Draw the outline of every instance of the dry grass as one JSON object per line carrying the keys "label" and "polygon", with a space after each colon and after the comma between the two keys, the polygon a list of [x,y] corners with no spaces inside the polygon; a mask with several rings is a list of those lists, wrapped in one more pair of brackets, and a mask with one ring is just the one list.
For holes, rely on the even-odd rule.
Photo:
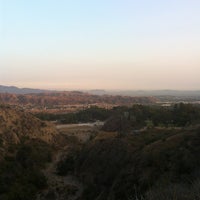
{"label": "dry grass", "polygon": [[115,132],[110,132],[100,131],[97,136],[96,136],[94,140],[97,141],[98,140],[102,140],[116,138],[118,134]]}

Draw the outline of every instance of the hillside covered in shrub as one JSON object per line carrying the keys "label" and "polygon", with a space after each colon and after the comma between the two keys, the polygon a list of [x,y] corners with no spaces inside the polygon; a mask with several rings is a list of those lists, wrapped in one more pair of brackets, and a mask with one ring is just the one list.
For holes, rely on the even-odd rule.
{"label": "hillside covered in shrub", "polygon": [[85,184],[85,189],[81,199],[94,200],[94,199],[103,200],[141,199],[150,200],[156,199],[163,200],[192,200],[200,198],[200,147],[200,128],[190,130],[186,129],[180,130],[160,130],[154,129],[148,130],[138,135],[128,135],[120,138],[117,134],[104,137],[98,136],[92,141],[85,146],[80,152],[74,151],[66,159],[58,164],[58,173],[62,174],[73,173],[77,175]]}
{"label": "hillside covered in shrub", "polygon": [[42,121],[30,114],[24,111],[19,108],[5,105],[0,105],[0,174],[0,199],[5,200],[25,200],[29,199],[32,200],[36,198],[36,194],[41,190],[47,187],[46,177],[43,175],[42,170],[45,166],[46,163],[51,161],[52,154],[54,141],[58,134],[56,130],[53,126],[48,123]]}

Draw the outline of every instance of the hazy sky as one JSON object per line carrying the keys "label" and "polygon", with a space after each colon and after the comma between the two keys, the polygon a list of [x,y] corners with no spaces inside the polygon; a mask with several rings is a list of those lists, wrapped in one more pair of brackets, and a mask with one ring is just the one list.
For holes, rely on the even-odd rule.
{"label": "hazy sky", "polygon": [[200,0],[0,0],[0,85],[15,85],[21,87],[26,87],[72,89],[190,89],[200,89]]}

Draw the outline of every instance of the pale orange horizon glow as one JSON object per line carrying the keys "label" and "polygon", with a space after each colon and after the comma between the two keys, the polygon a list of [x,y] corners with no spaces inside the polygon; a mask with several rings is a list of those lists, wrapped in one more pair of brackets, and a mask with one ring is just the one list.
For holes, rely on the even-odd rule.
{"label": "pale orange horizon glow", "polygon": [[163,2],[157,0],[150,2],[146,0],[142,3],[137,1],[124,1],[122,3],[112,0],[108,2],[104,0],[99,3],[87,0],[83,4],[64,1],[59,4],[53,1],[40,1],[28,2],[24,0],[18,1],[13,0],[9,1],[0,1],[0,11],[2,10],[0,17],[0,85],[12,85],[21,87],[68,90],[79,89],[121,89],[126,90],[149,89],[166,89],[195,90],[200,89],[200,11],[199,13],[200,2],[188,1],[171,1]]}

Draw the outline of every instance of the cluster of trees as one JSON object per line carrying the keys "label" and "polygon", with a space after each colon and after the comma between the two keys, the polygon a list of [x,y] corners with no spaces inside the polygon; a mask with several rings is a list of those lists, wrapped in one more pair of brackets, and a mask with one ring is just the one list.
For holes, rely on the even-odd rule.
{"label": "cluster of trees", "polygon": [[89,122],[93,122],[97,120],[103,121],[107,121],[104,127],[104,130],[112,131],[121,130],[119,129],[127,130],[131,128],[137,129],[147,126],[153,127],[152,126],[170,127],[172,126],[181,127],[193,124],[197,124],[200,123],[200,105],[186,104],[180,103],[170,107],[163,107],[155,105],[140,105],[136,104],[131,107],[125,107],[127,106],[119,107],[115,107],[109,110],[103,108],[99,108],[95,106],[75,113],[60,114],[56,114],[44,113],[46,112],[36,114],[36,116],[42,120],[54,121],[58,121],[60,123],[72,123]]}
{"label": "cluster of trees", "polygon": [[36,193],[41,190],[45,188],[47,185],[46,179],[41,170],[44,167],[45,163],[51,161],[51,149],[49,145],[41,141],[37,140],[27,141],[22,143],[15,146],[13,145],[9,147],[9,151],[7,155],[4,159],[0,164],[0,199],[7,200],[25,200],[29,199],[32,200],[36,198]]}
{"label": "cluster of trees", "polygon": [[94,106],[84,110],[75,113],[59,114],[44,113],[46,112],[35,114],[36,116],[37,117],[42,120],[53,121],[57,121],[60,123],[68,124],[72,123],[89,122],[94,122],[97,120],[103,121],[105,120],[111,115],[112,111],[113,110],[102,109],[104,108],[99,108],[95,106]]}
{"label": "cluster of trees", "polygon": [[200,105],[186,104],[180,103],[170,107],[152,106],[139,105],[135,105],[130,108],[124,107],[118,107],[113,110],[114,114],[110,116],[110,117],[104,125],[103,129],[109,131],[117,131],[122,130],[127,131],[131,129],[139,129],[145,127],[151,127],[155,126],[164,127],[182,127],[190,125],[200,124]]}

